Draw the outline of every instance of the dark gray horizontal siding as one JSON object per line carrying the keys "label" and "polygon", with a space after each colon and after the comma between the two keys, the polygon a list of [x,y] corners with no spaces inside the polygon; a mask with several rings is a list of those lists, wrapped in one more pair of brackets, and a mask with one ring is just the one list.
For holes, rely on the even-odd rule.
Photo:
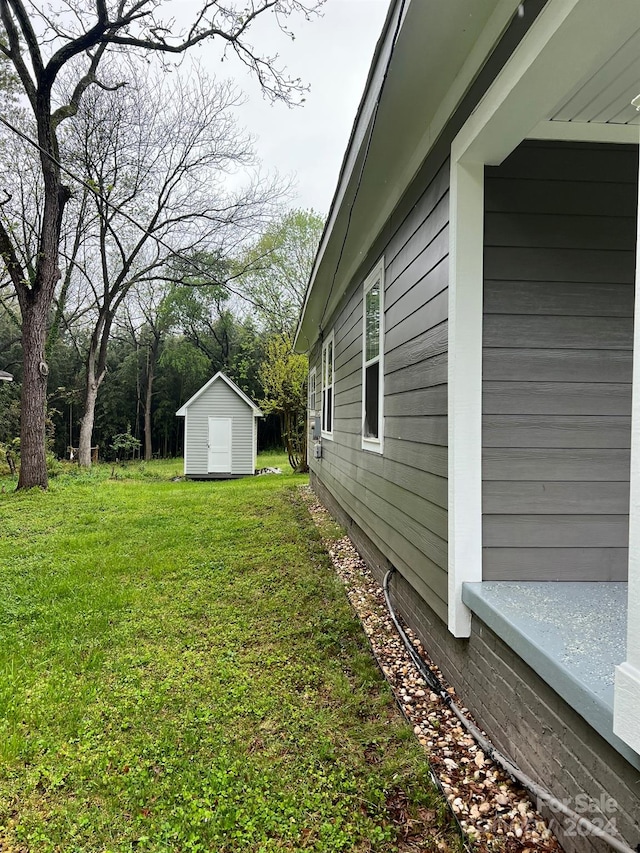
{"label": "dark gray horizontal siding", "polygon": [[448,318],[448,287],[433,298],[416,308],[412,308],[409,302],[407,306],[407,312],[403,318],[390,328],[385,329],[390,350],[413,339],[426,330],[440,324]]}
{"label": "dark gray horizontal siding", "polygon": [[491,376],[493,381],[577,382],[610,383],[624,382],[630,384],[632,375],[632,354],[630,350],[559,349],[510,348],[507,359],[503,348],[484,347],[483,362],[485,374]]}
{"label": "dark gray horizontal siding", "polygon": [[[429,220],[448,223],[449,177],[448,168],[439,168],[428,186],[428,192],[423,192],[406,216],[399,231],[402,231],[402,236],[398,239],[392,238],[388,244],[385,252],[388,264],[391,265],[416,232]],[[443,211],[438,210],[443,203],[447,205],[447,209]],[[433,215],[434,211],[438,214],[434,219]]]}
{"label": "dark gray horizontal siding", "polygon": [[[444,162],[384,249],[385,267],[385,373],[384,454],[362,450],[362,286],[368,270],[355,280],[324,332],[335,334],[335,401],[333,439],[322,439],[322,460],[311,460],[311,467],[326,488],[386,556],[444,619],[446,615],[447,569],[447,376],[448,198],[449,164]],[[311,357],[319,372],[320,346],[316,346]]]}
{"label": "dark gray horizontal siding", "polygon": [[483,548],[483,560],[491,566],[492,580],[514,580],[514,566],[518,567],[519,577],[553,581],[573,580],[578,576],[584,581],[624,581],[627,577],[628,550],[624,548],[546,548],[542,547],[528,548],[505,548]]}
{"label": "dark gray horizontal siding", "polygon": [[483,447],[504,448],[562,448],[568,450],[579,448],[621,448],[628,449],[630,445],[630,425],[629,418],[604,416],[547,416],[523,414],[519,415],[507,415],[483,416]]}
{"label": "dark gray horizontal siding", "polygon": [[584,482],[599,481],[628,484],[629,480],[629,449],[577,448],[511,448],[499,447],[493,448],[485,446],[483,450],[483,478],[485,486],[492,480],[505,481],[510,480],[524,482],[535,481],[550,484],[556,481],[568,481],[578,484]]}
{"label": "dark gray horizontal siding", "polygon": [[495,515],[489,514],[485,516],[484,535],[484,546],[488,548],[493,547],[510,547],[515,540],[521,548],[551,547],[556,548],[617,548],[628,539],[628,515],[570,515],[566,514],[548,515]]}
{"label": "dark gray horizontal siding", "polygon": [[[417,362],[406,367],[395,370],[391,373],[386,373],[385,380],[385,394],[393,394],[417,391],[418,389],[434,387],[447,382],[447,353],[442,353],[425,360]],[[446,412],[446,406],[441,411]]]}
{"label": "dark gray horizontal siding", "polygon": [[443,415],[436,415],[416,417],[416,416],[405,415],[401,417],[385,417],[385,434],[392,438],[424,444],[447,446],[447,417]]}
{"label": "dark gray horizontal siding", "polygon": [[385,354],[385,370],[387,374],[403,369],[410,365],[422,362],[447,352],[448,342],[448,325],[446,321],[427,329],[410,341],[403,342],[397,347],[392,349],[387,347]]}
{"label": "dark gray horizontal siding", "polygon": [[[487,213],[499,212],[575,216],[603,216],[603,209],[613,216],[634,217],[636,206],[629,184],[586,180],[579,182],[563,181],[560,174],[557,180],[539,180],[531,178],[515,179],[502,179],[493,171],[503,167],[491,167],[485,195],[485,209]],[[549,157],[553,157],[553,152],[549,152]]]}
{"label": "dark gray horizontal siding", "polygon": [[429,444],[417,444],[413,442],[402,441],[387,437],[385,437],[385,457],[390,459],[415,468],[419,471],[424,471],[444,478],[448,477],[448,455],[446,446]]}
{"label": "dark gray horizontal siding", "polygon": [[485,314],[484,339],[486,346],[516,347],[576,349],[632,349],[633,318],[610,317],[606,315],[600,318],[576,316],[528,315],[509,315],[504,313],[499,315]]}
{"label": "dark gray horizontal siding", "polygon": [[516,215],[509,213],[493,212],[485,230],[485,240],[493,247],[504,246],[535,247],[541,246],[545,249],[561,248],[567,250],[628,250],[630,242],[635,239],[635,226],[631,217],[615,216],[582,216],[579,229],[575,229],[567,234],[565,227],[565,216],[542,213],[534,214],[520,213]]}
{"label": "dark gray horizontal siding", "polygon": [[359,525],[363,521],[369,528],[368,534],[376,544],[380,542],[387,548],[391,548],[396,559],[400,559],[404,565],[413,567],[431,591],[430,597],[437,596],[443,603],[446,599],[447,589],[447,575],[441,564],[446,567],[447,555],[447,544],[444,540],[388,501],[363,486],[343,471],[342,465],[333,465],[330,451],[322,462],[333,487],[338,487],[343,497],[347,499],[354,512],[352,516]]}
{"label": "dark gray horizontal siding", "polygon": [[483,501],[484,509],[487,514],[520,514],[531,513],[555,515],[559,514],[576,514],[624,515],[629,513],[629,487],[627,482],[607,481],[510,481],[490,480],[483,483]]}
{"label": "dark gray horizontal siding", "polygon": [[[399,263],[388,267],[389,278],[393,283],[393,288],[390,293],[390,304],[386,306],[392,317],[397,313],[392,310],[399,300],[406,298],[410,294],[415,296],[415,292],[427,294],[429,285],[434,292],[447,286],[446,273],[439,271],[439,275],[430,275],[436,271],[448,254],[449,236],[448,223],[445,223],[432,240],[408,266],[401,270]],[[421,283],[429,275],[433,283]],[[419,282],[422,287],[415,287]],[[422,302],[426,301],[423,295]]]}
{"label": "dark gray horizontal siding", "polygon": [[637,176],[637,151],[631,147],[542,143],[525,143],[499,167],[485,169],[485,204],[483,402],[483,570],[485,579],[524,579],[619,580],[626,577],[626,548],[628,541],[629,463]]}
{"label": "dark gray horizontal siding", "polygon": [[515,280],[510,281],[507,292],[503,281],[485,280],[484,309],[489,314],[512,314],[560,316],[568,312],[571,317],[587,316],[602,317],[603,305],[607,306],[607,316],[612,317],[618,316],[628,318],[633,308],[634,287],[627,284],[621,284],[594,282]]}
{"label": "dark gray horizontal siding", "polygon": [[562,282],[588,282],[622,284],[633,284],[634,274],[635,251],[588,249],[532,248],[526,247],[498,246],[485,248],[485,265],[491,272],[490,279],[514,281],[521,277],[535,281],[546,280]]}
{"label": "dark gray horizontal siding", "polygon": [[578,382],[500,381],[486,380],[483,390],[483,411],[487,414],[541,414],[562,415],[567,413],[588,415],[598,411],[616,415],[631,416],[631,402],[628,383]]}
{"label": "dark gray horizontal siding", "polygon": [[408,290],[404,291],[394,304],[386,309],[386,320],[388,329],[392,328],[409,314],[427,303],[446,289],[448,284],[448,268],[447,257],[440,257],[435,266],[430,266],[423,276]]}
{"label": "dark gray horizontal siding", "polygon": [[[542,141],[519,146],[500,167],[500,172],[492,174],[493,178],[505,180],[526,178],[535,182],[543,180],[584,183],[591,186],[596,176],[598,184],[607,183],[634,184],[633,174],[637,166],[637,152],[630,146],[615,146],[603,144],[584,145],[579,143],[560,144]],[[599,211],[603,216],[612,212],[608,209]],[[592,170],[597,159],[597,172]]]}
{"label": "dark gray horizontal siding", "polygon": [[387,395],[385,401],[385,411],[388,417],[419,416],[428,416],[434,411],[447,410],[447,395],[448,387],[445,383],[433,387],[409,391],[401,393]]}

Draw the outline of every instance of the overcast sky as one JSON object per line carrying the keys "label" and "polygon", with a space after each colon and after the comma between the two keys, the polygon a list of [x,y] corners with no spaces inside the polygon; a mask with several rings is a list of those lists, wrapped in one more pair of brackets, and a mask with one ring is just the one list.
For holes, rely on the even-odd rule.
{"label": "overcast sky", "polygon": [[[327,213],[336,186],[339,170],[377,41],[390,0],[327,0],[322,16],[309,22],[292,17],[290,25],[296,35],[293,42],[278,33],[270,15],[252,31],[251,41],[262,54],[278,53],[292,77],[301,77],[310,87],[304,106],[290,109],[281,104],[271,105],[262,98],[258,86],[241,64],[232,57],[222,64],[212,50],[197,51],[197,60],[212,74],[233,78],[248,97],[247,103],[239,110],[239,120],[256,138],[257,152],[267,170],[276,170],[284,176],[294,174],[296,179],[296,195],[290,206],[313,208],[323,215]],[[191,2],[181,0],[185,12]]]}

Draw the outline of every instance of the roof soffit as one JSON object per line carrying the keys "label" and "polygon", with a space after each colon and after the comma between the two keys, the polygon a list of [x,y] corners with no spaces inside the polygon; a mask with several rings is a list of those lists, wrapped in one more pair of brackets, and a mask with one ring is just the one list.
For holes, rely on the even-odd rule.
{"label": "roof soffit", "polygon": [[[390,51],[400,6],[387,18],[386,42],[376,55],[377,67],[372,71],[354,128],[325,232],[317,257],[297,336],[297,347],[301,352],[310,347],[381,229],[419,168],[439,132],[455,109],[516,11],[518,4],[515,0],[451,0],[445,4],[413,0],[406,7],[375,121],[375,128],[363,170],[362,165],[375,104]],[[340,256],[340,266],[334,282],[334,272]]]}

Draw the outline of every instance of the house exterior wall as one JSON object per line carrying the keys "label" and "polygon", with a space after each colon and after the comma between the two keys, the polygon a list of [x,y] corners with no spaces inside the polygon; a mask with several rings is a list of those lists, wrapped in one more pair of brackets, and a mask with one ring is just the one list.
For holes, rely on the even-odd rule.
{"label": "house exterior wall", "polygon": [[[363,260],[359,272],[347,286],[340,304],[322,328],[325,339],[335,331],[336,374],[335,397],[336,429],[332,440],[322,439],[322,460],[310,457],[311,469],[354,518],[445,622],[447,617],[447,403],[448,223],[449,155],[452,141],[544,7],[547,0],[529,0],[526,17],[515,16],[436,141],[431,152]],[[362,286],[367,276],[383,256],[385,264],[385,340],[384,455],[362,450]],[[316,411],[321,412],[321,337],[310,348],[310,368],[316,367]]]}
{"label": "house exterior wall", "polygon": [[[457,640],[448,631],[446,625],[424,599],[398,572],[391,579],[391,598],[395,609],[414,630],[461,700],[499,749],[514,760],[522,770],[553,793],[554,797],[581,811],[590,819],[605,825],[613,819],[612,826],[632,847],[638,842],[637,816],[640,812],[640,789],[638,785],[638,771],[601,737],[492,631],[474,615],[470,638]],[[348,531],[359,552],[380,583],[388,567],[388,559],[312,473],[312,486],[323,502]],[[540,807],[568,853],[607,853],[609,846],[580,830],[563,832],[561,818],[545,807]],[[585,805],[604,805],[605,812],[585,810]]]}
{"label": "house exterior wall", "polygon": [[251,409],[225,381],[220,379],[215,382],[208,388],[188,407],[185,419],[185,476],[194,477],[221,476],[208,474],[208,417],[232,418],[232,466],[231,475],[252,475],[254,471],[255,438],[254,431],[254,414]]}
{"label": "house exterior wall", "polygon": [[636,147],[561,143],[525,142],[500,166],[485,169],[485,227],[483,354],[483,578],[495,580],[625,580],[627,571],[631,389],[638,157]]}
{"label": "house exterior wall", "polygon": [[[415,206],[386,243],[375,262],[384,257],[384,455],[362,449],[363,327],[363,285],[370,268],[356,278],[326,328],[325,336],[335,333],[334,439],[322,438],[322,459],[311,459],[311,467],[378,546],[385,548],[389,558],[444,618],[446,613],[447,519],[447,410],[446,377],[448,253],[448,161],[443,162],[425,186]],[[320,340],[311,354],[311,366],[321,378]],[[316,409],[321,410],[321,382],[317,382]]]}
{"label": "house exterior wall", "polygon": [[[507,34],[456,112],[400,204],[372,246],[333,315],[321,324],[324,338],[335,334],[335,418],[332,439],[322,438],[322,459],[310,452],[311,482],[319,497],[344,526],[379,581],[393,564],[392,597],[395,605],[496,745],[554,794],[576,807],[585,795],[596,803],[605,795],[616,799],[616,827],[635,846],[640,799],[637,771],[605,741],[487,626],[473,614],[469,639],[456,639],[447,629],[447,345],[449,162],[450,145],[518,41]],[[596,146],[560,157],[560,146],[544,143],[551,159],[529,152],[526,164],[514,157],[502,164],[516,171],[503,177],[522,210],[502,205],[495,171],[487,168],[486,329],[483,365],[487,375],[485,391],[484,504],[488,532],[497,536],[500,517],[513,516],[513,535],[541,536],[551,527],[559,537],[577,515],[576,529],[588,536],[592,516],[612,537],[605,550],[561,539],[552,548],[566,551],[568,573],[581,557],[583,579],[623,577],[623,553],[615,553],[625,536],[627,511],[623,494],[628,485],[633,261],[629,272],[629,240],[636,200],[629,201],[629,189],[636,177],[633,151],[611,159]],[[385,323],[384,454],[362,450],[362,285],[381,257],[385,268]],[[558,444],[499,442],[513,425],[528,437],[558,417]],[[564,834],[561,841],[568,853],[589,853],[609,849],[591,836]],[[309,366],[316,369],[316,396],[310,407],[321,413],[321,337],[312,347]],[[499,336],[502,317],[515,321],[518,336],[510,344]],[[531,340],[532,331],[547,324],[543,347]],[[590,512],[575,512],[575,501],[586,494]],[[554,498],[539,512],[541,488]],[[560,329],[555,346],[548,346],[554,325]],[[507,577],[495,561],[491,577]],[[520,566],[526,568],[526,549],[519,547]],[[605,316],[603,338],[594,318]],[[577,437],[568,450],[562,440],[569,434]],[[605,402],[605,390],[614,396],[613,410]],[[583,328],[578,347],[569,337]]]}

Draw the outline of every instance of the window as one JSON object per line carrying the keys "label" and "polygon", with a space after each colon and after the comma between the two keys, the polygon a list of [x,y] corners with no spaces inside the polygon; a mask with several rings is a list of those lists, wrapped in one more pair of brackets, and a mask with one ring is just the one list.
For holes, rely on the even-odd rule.
{"label": "window", "polygon": [[384,261],[382,260],[365,281],[363,289],[363,368],[362,448],[381,453],[383,440],[383,420],[384,380],[383,367],[384,345],[383,301],[384,291]]}
{"label": "window", "polygon": [[308,388],[308,408],[310,417],[313,418],[315,414],[316,406],[316,368],[315,366],[309,371]]}
{"label": "window", "polygon": [[324,341],[322,349],[322,435],[331,438],[333,433],[334,397],[334,332]]}

